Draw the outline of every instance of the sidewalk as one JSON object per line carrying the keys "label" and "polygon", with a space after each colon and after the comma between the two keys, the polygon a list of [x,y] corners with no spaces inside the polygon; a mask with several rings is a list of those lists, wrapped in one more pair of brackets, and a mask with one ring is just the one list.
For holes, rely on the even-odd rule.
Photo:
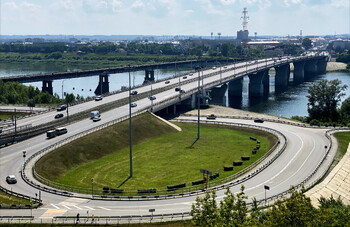
{"label": "sidewalk", "polygon": [[334,168],[328,176],[320,183],[307,192],[306,191],[306,196],[310,197],[311,201],[314,206],[318,206],[318,199],[322,196],[329,199],[332,195],[334,199],[340,198],[345,205],[350,205],[350,145],[346,153],[338,164]]}

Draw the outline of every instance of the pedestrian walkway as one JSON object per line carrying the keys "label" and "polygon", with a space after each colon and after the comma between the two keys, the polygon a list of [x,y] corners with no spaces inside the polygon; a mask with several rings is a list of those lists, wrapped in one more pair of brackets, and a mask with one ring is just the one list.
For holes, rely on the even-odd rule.
{"label": "pedestrian walkway", "polygon": [[338,164],[334,168],[328,176],[320,183],[307,192],[306,191],[306,196],[310,197],[311,201],[314,206],[318,206],[318,199],[322,196],[329,199],[332,195],[334,199],[340,198],[345,205],[350,205],[350,146],[349,146],[346,153]]}

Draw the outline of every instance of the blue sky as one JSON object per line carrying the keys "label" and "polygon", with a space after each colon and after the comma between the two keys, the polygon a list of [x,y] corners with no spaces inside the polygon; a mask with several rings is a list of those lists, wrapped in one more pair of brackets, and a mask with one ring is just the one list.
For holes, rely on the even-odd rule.
{"label": "blue sky", "polygon": [[190,35],[209,36],[212,31],[216,36],[219,31],[224,36],[231,36],[236,35],[236,31],[242,29],[242,22],[241,18],[243,8],[247,7],[249,19],[248,28],[251,36],[255,31],[259,35],[299,35],[300,30],[303,30],[303,35],[318,35],[350,33],[350,0],[0,0],[1,7],[0,22],[0,34],[9,35],[61,34],[66,35]]}

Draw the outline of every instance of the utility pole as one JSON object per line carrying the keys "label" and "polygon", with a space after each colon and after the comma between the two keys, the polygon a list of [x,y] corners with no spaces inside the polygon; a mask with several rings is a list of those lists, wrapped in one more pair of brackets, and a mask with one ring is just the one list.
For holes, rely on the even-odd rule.
{"label": "utility pole", "polygon": [[131,83],[130,68],[130,64],[129,66],[129,138],[130,154],[130,177],[134,176],[133,175],[132,164],[132,131],[131,114]]}

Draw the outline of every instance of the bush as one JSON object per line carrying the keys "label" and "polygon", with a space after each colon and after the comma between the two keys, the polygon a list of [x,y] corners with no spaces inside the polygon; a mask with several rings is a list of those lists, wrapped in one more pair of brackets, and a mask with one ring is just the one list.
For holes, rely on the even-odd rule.
{"label": "bush", "polygon": [[315,126],[320,126],[320,122],[316,119],[312,119],[310,122],[310,125]]}
{"label": "bush", "polygon": [[224,171],[233,171],[233,166],[224,166]]}
{"label": "bush", "polygon": [[233,166],[240,166],[244,163],[241,161],[234,161],[233,164]]}

